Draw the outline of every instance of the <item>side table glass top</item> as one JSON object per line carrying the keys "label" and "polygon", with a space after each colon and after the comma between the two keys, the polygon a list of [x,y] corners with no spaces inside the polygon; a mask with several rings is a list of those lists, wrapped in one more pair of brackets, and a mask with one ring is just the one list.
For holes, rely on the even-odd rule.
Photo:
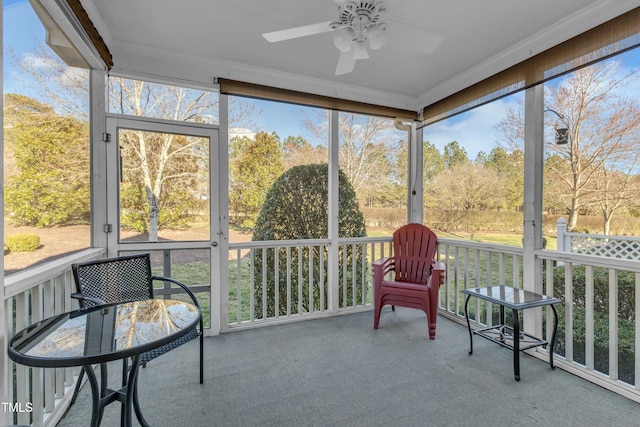
{"label": "side table glass top", "polygon": [[519,310],[551,304],[562,303],[560,299],[538,294],[509,286],[501,285],[497,285],[484,288],[475,288],[465,289],[461,291],[462,293],[492,302],[500,304],[508,308]]}
{"label": "side table glass top", "polygon": [[34,324],[20,332],[11,340],[9,351],[11,358],[18,362],[29,366],[46,367],[65,367],[90,364],[113,360],[142,353],[170,342],[187,333],[196,326],[199,320],[200,310],[194,305],[174,300],[151,299],[125,303],[108,305],[79,310],[52,317]]}

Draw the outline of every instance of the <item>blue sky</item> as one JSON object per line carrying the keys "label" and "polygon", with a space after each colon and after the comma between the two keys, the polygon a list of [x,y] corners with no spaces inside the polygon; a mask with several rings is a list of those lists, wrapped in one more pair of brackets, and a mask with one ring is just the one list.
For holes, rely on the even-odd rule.
{"label": "blue sky", "polygon": [[[474,159],[481,150],[487,153],[496,145],[496,141],[499,137],[493,127],[506,115],[507,107],[517,105],[518,99],[524,95],[520,93],[499,100],[457,116],[434,124],[425,128],[424,140],[434,144],[441,152],[445,145],[455,140],[466,149],[469,158]],[[255,126],[254,131],[276,132],[283,140],[288,136],[302,136],[309,140],[312,138],[304,124],[305,119],[313,118],[315,109],[301,106],[275,102],[245,99],[244,103],[254,105],[257,113],[252,120]],[[5,41],[20,57],[33,51],[45,39],[45,31],[27,0],[3,0],[3,10]],[[4,92],[19,92],[29,95],[29,90],[25,88],[24,81],[27,77],[14,65],[10,55],[3,55],[4,67]],[[640,67],[640,53],[637,49],[625,55],[628,67]],[[640,97],[640,87],[632,88],[628,95]]]}

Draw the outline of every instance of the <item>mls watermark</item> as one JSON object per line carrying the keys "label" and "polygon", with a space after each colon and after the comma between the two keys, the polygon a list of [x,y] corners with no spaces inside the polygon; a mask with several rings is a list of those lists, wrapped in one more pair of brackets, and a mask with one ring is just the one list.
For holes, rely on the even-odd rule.
{"label": "mls watermark", "polygon": [[22,403],[24,402],[17,402],[13,403],[9,402],[2,402],[0,403],[3,412],[14,413],[31,413],[33,410],[33,404],[30,402]]}

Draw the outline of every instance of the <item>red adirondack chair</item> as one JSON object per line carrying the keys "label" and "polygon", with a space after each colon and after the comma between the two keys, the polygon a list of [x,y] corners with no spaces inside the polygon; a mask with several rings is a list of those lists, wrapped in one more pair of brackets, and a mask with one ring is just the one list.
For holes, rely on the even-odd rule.
{"label": "red adirondack chair", "polygon": [[[436,324],[440,285],[444,280],[444,264],[435,260],[437,241],[436,235],[428,228],[420,224],[408,224],[393,232],[393,256],[377,260],[372,263],[374,280],[374,328],[378,329],[381,310],[384,305],[390,304],[395,311],[395,305],[423,310],[427,316],[430,339],[435,339]],[[394,272],[392,280],[385,280],[391,272]]]}

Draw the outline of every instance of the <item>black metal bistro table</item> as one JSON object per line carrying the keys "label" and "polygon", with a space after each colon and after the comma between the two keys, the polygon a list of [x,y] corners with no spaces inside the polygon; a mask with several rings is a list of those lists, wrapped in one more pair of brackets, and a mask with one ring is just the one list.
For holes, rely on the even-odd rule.
{"label": "black metal bistro table", "polygon": [[[478,335],[512,350],[514,354],[514,374],[516,382],[520,380],[519,352],[524,350],[549,344],[549,342],[524,332],[520,331],[519,318],[519,311],[531,308],[549,305],[554,313],[553,331],[549,351],[550,366],[554,370],[553,359],[553,351],[557,329],[558,317],[554,304],[561,303],[559,299],[504,285],[498,285],[489,287],[465,289],[460,292],[467,294],[465,304],[465,315],[470,337],[470,349],[469,354],[473,354],[473,335]],[[469,299],[473,296],[499,305],[499,324],[481,329],[472,330],[468,314]],[[513,326],[505,325],[505,307],[512,310]]]}
{"label": "black metal bistro table", "polygon": [[[192,304],[174,300],[150,299],[139,301],[98,306],[69,312],[40,321],[17,333],[11,340],[8,347],[8,356],[17,363],[32,367],[55,368],[81,366],[85,368],[92,390],[92,427],[100,425],[105,406],[116,401],[121,402],[121,426],[132,426],[132,413],[134,409],[140,425],[149,426],[140,410],[138,399],[137,380],[141,354],[177,340],[197,327],[201,314],[200,309]],[[123,387],[116,390],[108,388],[107,362],[128,358],[133,357],[128,376],[123,371]],[[92,364],[101,364],[101,384],[99,388]]]}

